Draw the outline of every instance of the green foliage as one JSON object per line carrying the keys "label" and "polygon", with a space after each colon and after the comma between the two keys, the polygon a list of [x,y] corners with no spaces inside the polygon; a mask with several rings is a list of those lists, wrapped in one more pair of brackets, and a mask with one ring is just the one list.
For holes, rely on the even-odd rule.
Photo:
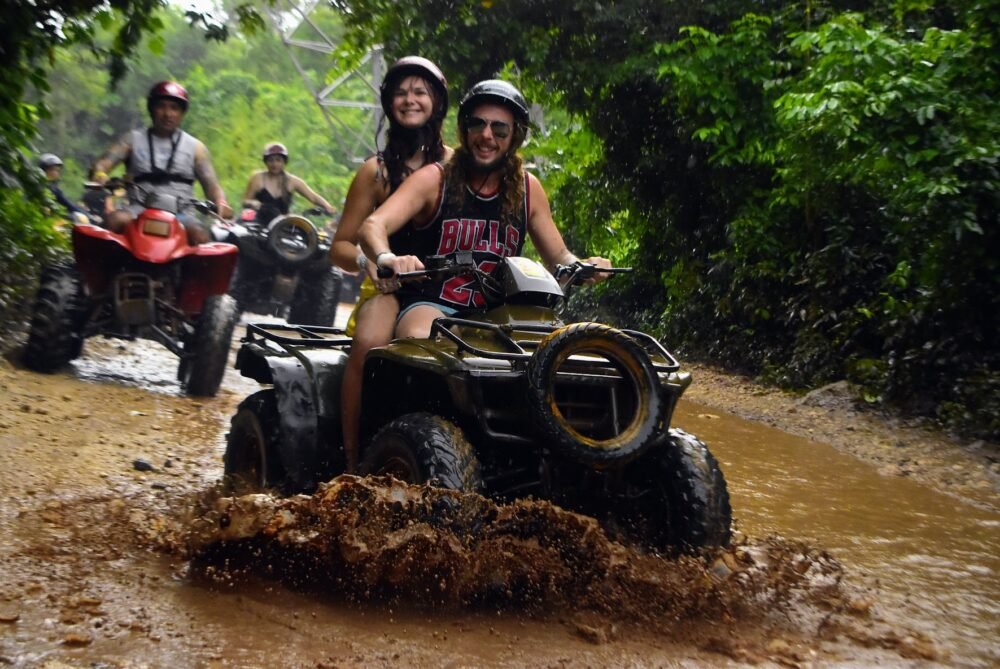
{"label": "green foliage", "polygon": [[[811,31],[792,31],[764,37],[770,22],[755,16],[736,22],[721,36],[692,28],[683,40],[657,48],[664,61],[659,71],[669,81],[678,109],[691,119],[691,138],[709,144],[710,162],[768,175],[772,185],[744,198],[727,230],[728,244],[711,256],[725,279],[699,288],[715,298],[714,316],[726,329],[727,342],[714,354],[733,359],[734,340],[751,369],[765,370],[789,385],[808,385],[847,375],[864,386],[869,399],[895,401],[951,421],[958,415],[967,429],[994,431],[987,413],[944,410],[954,406],[995,406],[1000,400],[977,395],[984,390],[995,393],[998,376],[996,345],[988,344],[997,328],[997,278],[1000,272],[996,223],[1000,117],[992,39],[970,27],[945,31],[932,26],[902,34],[851,13],[834,16]],[[975,385],[976,402],[968,385],[952,383],[956,373]],[[765,351],[752,342],[766,335]]]}
{"label": "green foliage", "polygon": [[24,316],[34,294],[35,278],[40,267],[66,251],[68,244],[67,234],[57,229],[55,220],[51,217],[46,217],[38,207],[24,198],[21,189],[0,188],[0,265],[4,271],[0,283],[0,312],[8,316],[0,324],[0,336],[9,331],[16,316]]}

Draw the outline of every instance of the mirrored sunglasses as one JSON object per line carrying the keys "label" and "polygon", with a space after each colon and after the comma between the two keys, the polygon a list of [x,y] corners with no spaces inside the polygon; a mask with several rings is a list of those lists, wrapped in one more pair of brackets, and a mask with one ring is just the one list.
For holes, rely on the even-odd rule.
{"label": "mirrored sunglasses", "polygon": [[471,132],[476,133],[482,133],[488,123],[493,135],[493,136],[499,139],[504,139],[511,135],[512,130],[511,125],[503,121],[496,120],[490,121],[474,116],[469,116],[466,121],[466,129]]}

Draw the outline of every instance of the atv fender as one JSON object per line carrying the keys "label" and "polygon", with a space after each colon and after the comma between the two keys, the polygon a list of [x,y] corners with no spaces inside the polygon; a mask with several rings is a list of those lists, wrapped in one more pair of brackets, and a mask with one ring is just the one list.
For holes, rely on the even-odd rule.
{"label": "atv fender", "polygon": [[339,390],[348,355],[342,349],[300,349],[297,354],[279,353],[255,343],[247,343],[242,346],[237,356],[236,366],[243,375],[263,383],[272,383],[276,396],[280,428],[279,432],[278,455],[289,478],[290,487],[295,490],[311,491],[331,477],[334,462],[343,461],[340,419],[341,412]]}

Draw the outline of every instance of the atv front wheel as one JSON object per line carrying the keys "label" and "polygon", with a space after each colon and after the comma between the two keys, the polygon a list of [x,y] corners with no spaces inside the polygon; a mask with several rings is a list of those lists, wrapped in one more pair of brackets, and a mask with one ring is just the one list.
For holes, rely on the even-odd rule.
{"label": "atv front wheel", "polygon": [[238,317],[236,302],[230,295],[214,295],[206,298],[193,335],[185,346],[184,356],[188,359],[180,361],[179,372],[183,388],[187,394],[195,396],[214,396],[220,386],[228,360],[231,339]]}
{"label": "atv front wheel", "polygon": [[439,416],[421,412],[407,414],[393,420],[379,431],[366,448],[360,467],[362,474],[389,475],[411,484],[426,482],[437,487],[478,493],[483,487],[479,461],[460,428]]}
{"label": "atv front wheel", "polygon": [[277,448],[280,435],[280,427],[275,390],[269,389],[250,395],[241,403],[232,419],[224,459],[224,488],[228,494],[239,495],[258,493],[270,489],[281,489],[286,480],[286,474],[279,458]]}
{"label": "atv front wheel", "polygon": [[615,522],[626,534],[640,542],[661,550],[694,552],[702,548],[728,545],[731,537],[731,507],[726,483],[717,461],[703,442],[690,434],[678,429],[670,429],[668,436],[642,457],[623,470],[624,488],[619,508],[613,513]]}
{"label": "atv front wheel", "polygon": [[241,255],[238,259],[237,266],[231,281],[229,293],[236,301],[240,312],[245,311],[253,311],[257,304],[266,299],[265,290],[268,286],[269,276],[274,270]]}
{"label": "atv front wheel", "polygon": [[290,324],[328,326],[333,326],[338,308],[343,276],[337,268],[329,268],[320,274],[300,276],[297,288],[290,306],[290,312],[287,320]]}
{"label": "atv front wheel", "polygon": [[29,337],[23,361],[32,370],[43,372],[52,372],[78,357],[82,351],[83,339],[81,331],[86,308],[81,280],[75,268],[62,264],[46,266],[42,271],[33,309]]}
{"label": "atv front wheel", "polygon": [[576,323],[556,330],[542,340],[527,366],[528,400],[538,432],[554,450],[569,459],[591,467],[604,468],[624,464],[638,457],[652,446],[663,432],[668,408],[661,395],[656,371],[642,346],[622,331],[598,323]]}

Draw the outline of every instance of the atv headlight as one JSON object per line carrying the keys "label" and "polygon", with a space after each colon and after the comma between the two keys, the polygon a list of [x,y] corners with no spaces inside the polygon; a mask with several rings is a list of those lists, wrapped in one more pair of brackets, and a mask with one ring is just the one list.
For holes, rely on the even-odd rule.
{"label": "atv headlight", "polygon": [[170,226],[169,222],[160,220],[144,220],[143,230],[144,234],[164,237],[168,237],[170,233]]}

